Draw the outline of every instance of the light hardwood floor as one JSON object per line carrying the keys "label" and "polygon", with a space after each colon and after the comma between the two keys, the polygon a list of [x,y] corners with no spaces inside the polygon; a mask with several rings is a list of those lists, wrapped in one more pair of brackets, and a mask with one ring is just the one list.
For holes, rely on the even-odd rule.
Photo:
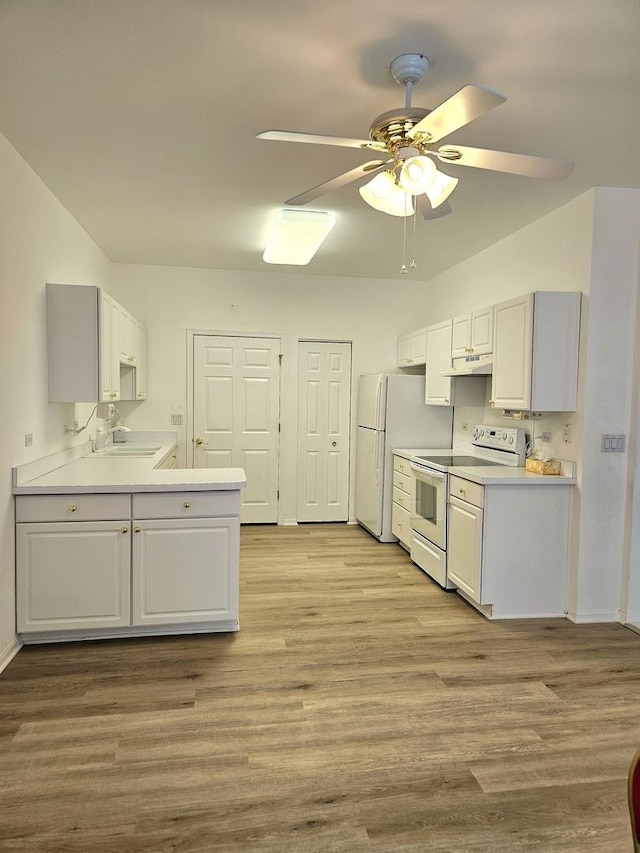
{"label": "light hardwood floor", "polygon": [[240,633],[26,647],[0,676],[0,850],[36,853],[148,853],[226,851],[348,853],[567,851],[609,853],[632,850],[626,795],[626,769],[640,741],[640,636],[620,625],[577,626],[565,620],[489,622],[459,598],[432,583],[397,545],[381,545],[360,528],[341,525],[308,525],[295,528],[243,527],[241,554],[241,628]]}

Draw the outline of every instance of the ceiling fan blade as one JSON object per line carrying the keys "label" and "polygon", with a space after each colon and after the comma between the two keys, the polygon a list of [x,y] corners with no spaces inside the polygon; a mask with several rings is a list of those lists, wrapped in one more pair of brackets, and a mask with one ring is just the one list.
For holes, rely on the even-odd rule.
{"label": "ceiling fan blade", "polygon": [[415,197],[415,201],[424,219],[429,220],[440,218],[451,213],[452,211],[448,202],[446,201],[441,204],[436,208],[433,208],[427,195],[424,193]]}
{"label": "ceiling fan blade", "polygon": [[435,142],[443,138],[483,114],[505,102],[507,98],[501,94],[486,87],[476,84],[468,84],[438,106],[412,128],[407,135],[416,141]]}
{"label": "ceiling fan blade", "polygon": [[286,205],[303,205],[326,193],[336,190],[352,182],[369,175],[373,175],[393,160],[385,161],[377,160],[362,164],[355,168],[339,175],[285,201]]}
{"label": "ceiling fan blade", "polygon": [[492,150],[461,146],[446,146],[433,153],[436,157],[445,162],[526,176],[545,180],[556,181],[562,180],[570,174],[574,167],[573,162]]}
{"label": "ceiling fan blade", "polygon": [[268,130],[257,134],[255,138],[278,141],[291,142],[298,142],[314,144],[320,144],[354,148],[362,150],[386,151],[386,147],[384,144],[369,140],[333,136],[321,134],[311,134],[296,132],[277,130]]}

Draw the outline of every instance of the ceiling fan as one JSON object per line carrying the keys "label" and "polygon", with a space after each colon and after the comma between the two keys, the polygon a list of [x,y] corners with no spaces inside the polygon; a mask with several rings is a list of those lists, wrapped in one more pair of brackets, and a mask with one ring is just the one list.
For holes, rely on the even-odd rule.
{"label": "ceiling fan", "polygon": [[435,167],[435,161],[484,169],[549,180],[562,180],[570,174],[574,164],[566,161],[451,144],[439,145],[443,139],[481,115],[503,103],[507,97],[486,87],[469,83],[432,110],[411,106],[412,87],[421,81],[429,67],[429,60],[422,54],[409,53],[399,56],[391,62],[390,71],[395,81],[406,88],[405,107],[380,114],[374,119],[369,129],[369,139],[361,139],[269,129],[256,135],[260,139],[329,145],[356,148],[381,154],[385,157],[369,161],[286,200],[287,205],[304,205],[320,196],[368,176],[374,178],[359,189],[360,195],[372,206],[392,215],[405,216],[414,213],[413,200],[425,219],[437,218],[452,212],[447,199],[459,181],[443,173]]}

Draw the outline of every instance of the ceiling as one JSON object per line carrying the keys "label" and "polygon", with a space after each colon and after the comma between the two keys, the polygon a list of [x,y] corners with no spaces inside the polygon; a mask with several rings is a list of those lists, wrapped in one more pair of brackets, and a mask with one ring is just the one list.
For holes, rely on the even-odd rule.
{"label": "ceiling", "polygon": [[[413,94],[413,106],[433,108],[468,82],[480,83],[506,94],[507,102],[454,133],[445,142],[572,160],[577,165],[568,180],[556,183],[459,166],[442,168],[461,180],[450,200],[453,214],[435,221],[416,220],[415,238],[416,278],[428,279],[595,186],[640,186],[640,3],[636,0],[441,0],[397,6],[385,0],[5,0],[1,0],[0,15],[0,130],[114,262],[387,278],[400,277],[404,220],[373,210],[361,200],[355,183],[316,200],[307,207],[336,213],[338,223],[309,267],[273,267],[261,261],[269,220],[286,199],[374,157],[354,149],[255,140],[255,133],[271,128],[365,138],[374,116],[404,105],[404,89],[392,80],[388,64],[401,53],[416,52],[427,55],[432,66]],[[413,222],[408,221],[407,252],[413,254]]]}

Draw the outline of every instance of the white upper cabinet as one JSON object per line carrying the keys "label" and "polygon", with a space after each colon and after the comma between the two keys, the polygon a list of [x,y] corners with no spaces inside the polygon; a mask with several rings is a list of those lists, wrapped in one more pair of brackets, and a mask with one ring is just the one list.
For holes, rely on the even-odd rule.
{"label": "white upper cabinet", "polygon": [[486,308],[453,318],[451,357],[457,358],[490,354],[493,350],[494,305]]}
{"label": "white upper cabinet", "polygon": [[398,337],[397,350],[397,367],[408,367],[424,365],[426,361],[426,327],[404,335]]}
{"label": "white upper cabinet", "polygon": [[[48,283],[47,288],[47,312],[49,379],[49,402],[114,402],[121,399],[137,399],[133,396],[121,397],[121,362],[122,340],[129,359],[124,363],[133,371],[139,357],[139,348],[146,337],[139,334],[136,327],[137,321],[101,288],[93,286],[58,284]],[[146,351],[142,357],[144,361],[144,392],[146,397]]]}
{"label": "white upper cabinet", "polygon": [[495,305],[494,349],[491,403],[494,407],[538,411],[574,411],[576,406],[581,293],[577,292],[535,292]]}
{"label": "white upper cabinet", "polygon": [[425,403],[433,405],[452,405],[451,398],[452,381],[450,377],[441,376],[443,372],[451,368],[452,334],[452,325],[453,321],[451,319],[428,327],[426,339],[426,368]]}

